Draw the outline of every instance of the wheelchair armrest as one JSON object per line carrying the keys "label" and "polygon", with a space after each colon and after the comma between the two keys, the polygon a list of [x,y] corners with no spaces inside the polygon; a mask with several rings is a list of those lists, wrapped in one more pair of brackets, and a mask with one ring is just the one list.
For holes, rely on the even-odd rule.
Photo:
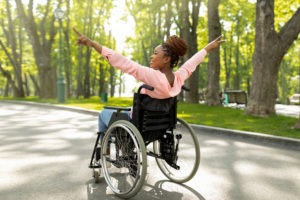
{"label": "wheelchair armrest", "polygon": [[104,106],[105,109],[110,109],[117,110],[117,112],[124,111],[131,111],[131,107],[125,107],[111,106]]}

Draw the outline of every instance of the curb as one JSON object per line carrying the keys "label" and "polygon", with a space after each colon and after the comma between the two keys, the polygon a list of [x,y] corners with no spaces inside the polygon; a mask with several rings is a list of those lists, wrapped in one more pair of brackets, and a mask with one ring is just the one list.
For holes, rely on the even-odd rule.
{"label": "curb", "polygon": [[282,147],[300,151],[300,141],[299,139],[287,138],[288,137],[275,136],[267,134],[252,132],[236,130],[221,128],[213,127],[209,126],[192,124],[192,126],[195,130],[200,132],[203,131],[207,132],[210,134],[214,134],[229,137],[233,137],[231,138],[250,141],[262,144],[273,145],[281,146]]}
{"label": "curb", "polygon": [[[228,129],[208,126],[203,125],[191,124],[194,129],[200,132],[204,131],[210,134],[214,134],[229,137],[236,139],[241,139],[260,143],[265,144],[277,145],[283,147],[295,150],[300,150],[300,139],[296,139],[284,137],[276,136],[260,133],[244,131]],[[0,100],[1,103],[13,103],[27,105],[50,108],[53,109],[61,109],[69,111],[92,115],[94,116],[98,116],[99,112],[98,110],[92,110],[88,109],[69,106],[51,104],[47,103],[41,103],[21,101],[7,100]]]}
{"label": "curb", "polygon": [[83,108],[69,106],[59,105],[47,103],[42,103],[30,102],[24,101],[6,100],[0,100],[1,103],[8,103],[15,104],[28,105],[32,106],[41,107],[52,109],[59,109],[57,108],[64,110],[81,113],[84,114],[88,114],[96,116],[98,116],[99,111],[95,110],[91,110]]}

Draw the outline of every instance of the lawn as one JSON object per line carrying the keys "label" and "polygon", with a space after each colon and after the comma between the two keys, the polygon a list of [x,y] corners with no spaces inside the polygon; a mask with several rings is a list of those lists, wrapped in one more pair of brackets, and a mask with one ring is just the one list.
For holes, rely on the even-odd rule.
{"label": "lawn", "polygon": [[[277,115],[272,116],[263,118],[245,115],[243,110],[239,109],[224,107],[212,107],[200,104],[193,104],[183,103],[179,102],[178,105],[178,116],[193,124],[197,124],[231,129],[255,132],[300,139],[300,129],[294,129],[293,127],[299,119],[296,118]],[[84,98],[68,100],[62,105],[79,107],[88,109],[99,110],[99,111],[105,106],[132,106],[132,98],[108,98],[108,102],[101,102],[100,97],[93,97],[89,99],[82,99]],[[21,99],[12,99],[15,100],[21,100],[45,103],[51,103],[55,104],[58,102],[55,100],[41,100],[37,98],[31,98]],[[1,99],[9,100],[11,98],[0,98]]]}
{"label": "lawn", "polygon": [[213,107],[200,104],[193,104],[179,103],[178,108],[178,116],[183,118],[190,123],[199,124],[224,128],[247,131],[269,134],[278,136],[282,136],[296,138],[300,139],[300,129],[294,129],[293,127],[296,123],[298,119],[296,118],[277,115],[262,118],[253,116],[245,115],[243,110],[239,109],[232,108],[226,107]]}

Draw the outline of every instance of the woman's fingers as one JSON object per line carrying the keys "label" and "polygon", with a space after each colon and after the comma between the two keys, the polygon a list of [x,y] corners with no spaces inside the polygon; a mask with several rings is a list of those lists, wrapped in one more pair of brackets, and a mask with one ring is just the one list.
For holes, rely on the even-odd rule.
{"label": "woman's fingers", "polygon": [[215,40],[222,40],[220,39],[224,36],[222,35],[218,36]]}
{"label": "woman's fingers", "polygon": [[220,43],[225,42],[225,40],[222,40],[223,35],[221,35],[215,39],[215,42]]}
{"label": "woman's fingers", "polygon": [[79,32],[77,30],[74,26],[73,29],[73,30],[79,37],[83,35]]}
{"label": "woman's fingers", "polygon": [[89,46],[90,46],[91,40],[84,35],[82,34],[78,31],[77,30],[74,26],[73,29],[73,31],[77,34],[78,38],[76,42],[76,44],[84,45]]}

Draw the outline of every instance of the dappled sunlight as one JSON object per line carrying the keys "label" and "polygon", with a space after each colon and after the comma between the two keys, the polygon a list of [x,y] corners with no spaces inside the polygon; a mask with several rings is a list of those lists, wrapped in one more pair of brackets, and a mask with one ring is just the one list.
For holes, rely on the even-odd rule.
{"label": "dappled sunlight", "polygon": [[239,161],[235,163],[234,168],[235,172],[243,174],[248,176],[252,176],[260,174],[262,172],[260,171],[261,169],[257,166],[258,165],[251,162],[247,161]]}
{"label": "dappled sunlight", "polygon": [[192,116],[190,114],[180,113],[179,114],[178,112],[177,117],[185,119],[185,118],[189,118]]}
{"label": "dappled sunlight", "polygon": [[40,150],[38,149],[47,150],[54,150],[63,149],[68,147],[71,146],[70,142],[64,141],[66,140],[56,139],[49,139],[47,140],[38,140],[34,142],[36,143],[27,149],[32,150]]}
{"label": "dappled sunlight", "polygon": [[[243,139],[234,138],[234,140],[227,137],[221,136],[217,138],[211,138],[205,135],[199,136],[201,150],[201,158],[200,167],[198,173],[201,178],[200,189],[201,194],[213,194],[217,197],[227,193],[226,199],[253,199],[253,196],[258,196],[262,199],[275,199],[285,193],[286,199],[295,199],[295,192],[300,186],[300,176],[299,172],[300,160],[296,153],[286,150],[273,148],[267,145],[263,146]],[[264,194],[260,193],[264,190]],[[295,191],[291,193],[288,191]]]}
{"label": "dappled sunlight", "polygon": [[[49,199],[49,192],[52,199],[68,199],[69,195],[74,195],[80,199],[98,199],[104,196],[108,199],[118,199],[107,186],[103,177],[101,177],[101,183],[96,185],[92,181],[91,170],[87,168],[96,136],[97,124],[97,116],[84,115],[68,111],[49,109],[41,109],[14,105],[10,110],[21,111],[9,116],[0,116],[0,185],[1,199],[15,199],[23,197],[29,200],[33,195],[35,199]],[[184,184],[178,184],[161,181],[165,178],[158,168],[154,158],[148,156],[148,171],[145,185],[134,199],[174,199],[212,199],[277,199],[284,195],[285,199],[296,199],[299,195],[297,188],[300,188],[299,175],[300,158],[298,152],[285,149],[266,144],[262,145],[256,141],[235,137],[230,137],[220,134],[213,134],[203,131],[197,131],[196,135],[200,143],[200,151],[201,155],[200,166],[194,178]],[[180,143],[179,155],[183,158],[189,157],[193,155],[190,139]],[[181,164],[183,170],[190,166]],[[150,150],[152,145],[148,145]]]}
{"label": "dappled sunlight", "polygon": [[[30,180],[31,178],[30,176],[26,176],[26,172],[25,174],[23,170],[30,166],[31,168],[36,166],[40,166],[41,167],[45,165],[50,165],[56,163],[56,164],[74,161],[76,160],[76,156],[72,155],[68,156],[51,156],[31,155],[29,154],[25,155],[19,154],[21,155],[17,158],[19,159],[14,159],[15,157],[6,153],[1,153],[1,157],[5,157],[5,162],[0,162],[1,169],[0,170],[0,177],[1,175],[0,182],[1,188],[4,188],[15,187],[18,185],[26,183],[26,181]],[[11,180],[15,180],[14,179],[18,180],[18,181],[11,184]],[[14,157],[11,160],[10,157]]]}
{"label": "dappled sunlight", "polygon": [[226,141],[214,140],[210,140],[212,141],[208,141],[204,144],[209,145],[211,145],[215,147],[216,146],[223,146],[224,147],[229,145]]}
{"label": "dappled sunlight", "polygon": [[[26,106],[22,105],[4,104],[5,108],[1,108],[0,133],[0,183],[1,199],[16,199],[20,194],[27,199],[34,195],[36,199],[45,199],[50,190],[53,198],[60,199],[66,199],[63,191],[70,191],[85,196],[84,187],[82,183],[91,177],[90,171],[87,167],[90,154],[92,150],[93,142],[97,128],[97,117],[79,114],[75,112]],[[6,109],[8,105],[11,109]]]}

